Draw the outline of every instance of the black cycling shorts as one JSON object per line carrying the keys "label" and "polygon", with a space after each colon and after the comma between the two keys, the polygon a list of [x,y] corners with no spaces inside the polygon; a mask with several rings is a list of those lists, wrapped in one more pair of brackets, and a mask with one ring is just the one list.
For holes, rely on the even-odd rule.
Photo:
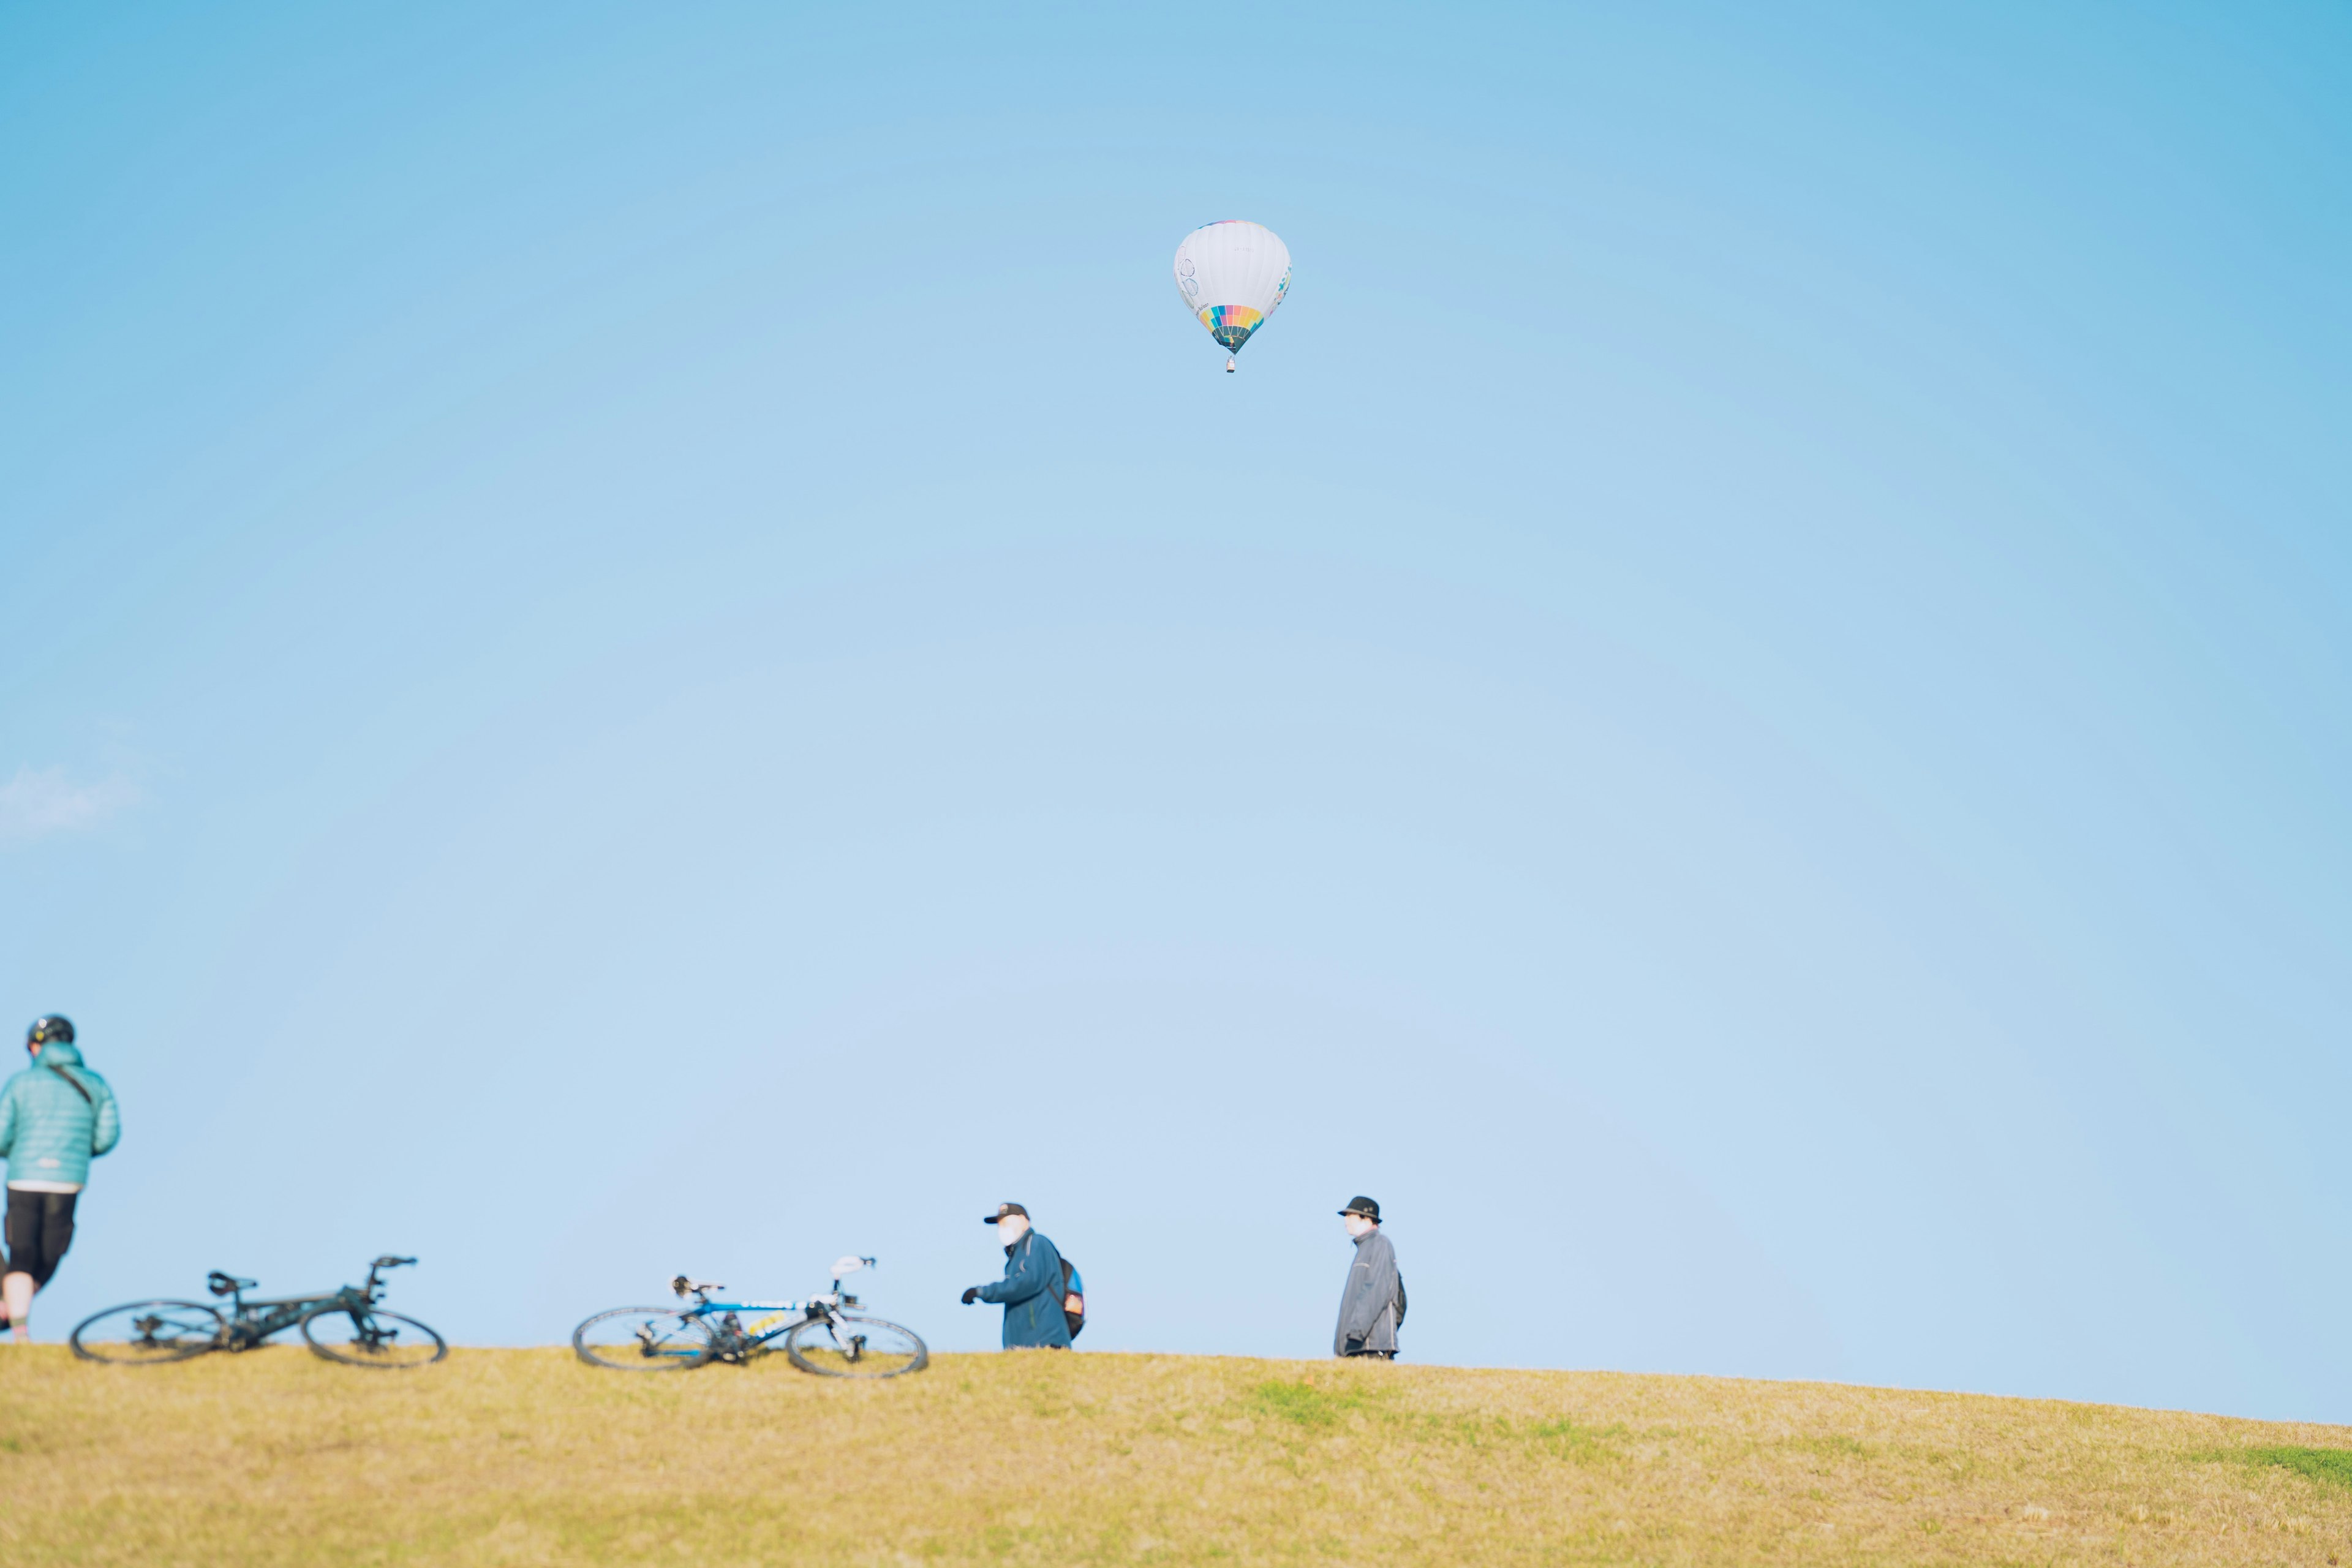
{"label": "black cycling shorts", "polygon": [[5,1272],[30,1274],[37,1289],[46,1286],[56,1271],[70,1244],[74,1229],[74,1214],[79,1194],[28,1191],[8,1188],[5,1229],[7,1258]]}

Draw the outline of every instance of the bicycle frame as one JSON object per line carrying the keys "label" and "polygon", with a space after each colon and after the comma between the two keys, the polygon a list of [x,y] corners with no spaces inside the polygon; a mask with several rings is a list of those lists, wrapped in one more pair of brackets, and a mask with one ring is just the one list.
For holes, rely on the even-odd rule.
{"label": "bicycle frame", "polygon": [[[827,1318],[844,1303],[838,1293],[808,1300],[736,1301],[714,1300],[703,1290],[693,1290],[697,1302],[679,1315],[689,1320],[709,1320],[719,1361],[739,1360],[811,1320]],[[767,1314],[746,1325],[741,1318],[746,1313]]]}
{"label": "bicycle frame", "polygon": [[247,1350],[323,1310],[349,1310],[356,1316],[365,1312],[381,1300],[384,1288],[380,1276],[384,1266],[381,1260],[370,1268],[364,1286],[343,1286],[333,1291],[306,1296],[246,1300],[242,1291],[254,1283],[215,1270],[207,1279],[213,1295],[230,1297],[228,1321],[224,1330],[221,1348],[236,1351]]}
{"label": "bicycle frame", "polygon": [[[834,1290],[804,1300],[738,1301],[714,1300],[711,1293],[726,1287],[698,1284],[681,1275],[672,1280],[673,1294],[694,1297],[695,1304],[679,1314],[687,1320],[717,1320],[711,1324],[716,1358],[723,1362],[739,1362],[808,1321],[835,1320],[838,1314],[859,1304],[857,1297],[843,1289],[836,1273]],[[746,1326],[740,1315],[749,1312],[772,1314]],[[859,1258],[857,1265],[871,1268],[871,1258]]]}

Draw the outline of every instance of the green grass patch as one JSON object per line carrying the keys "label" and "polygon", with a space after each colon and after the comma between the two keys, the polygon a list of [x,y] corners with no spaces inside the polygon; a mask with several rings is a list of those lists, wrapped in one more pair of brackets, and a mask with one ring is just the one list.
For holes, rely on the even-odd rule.
{"label": "green grass patch", "polygon": [[1307,1427],[1332,1427],[1348,1415],[1370,1410],[1374,1403],[1369,1393],[1360,1388],[1326,1386],[1310,1380],[1289,1381],[1275,1380],[1258,1384],[1250,1392],[1251,1403],[1262,1413]]}
{"label": "green grass patch", "polygon": [[2352,1489],[2352,1449],[2322,1448],[2290,1446],[2273,1446],[2242,1449],[2240,1457],[2252,1463],[2286,1468],[2325,1485]]}
{"label": "green grass patch", "polygon": [[1619,1452],[1612,1440],[1625,1436],[1626,1428],[1619,1422],[1601,1427],[1582,1425],[1566,1418],[1525,1424],[1518,1428],[1520,1435],[1534,1447],[1555,1457],[1580,1463],[1618,1457]]}
{"label": "green grass patch", "polygon": [[1502,1445],[1580,1461],[1617,1456],[1611,1440],[1626,1436],[1622,1423],[1595,1427],[1564,1417],[1533,1421],[1478,1413],[1441,1414],[1392,1408],[1389,1390],[1308,1378],[1259,1382],[1247,1389],[1246,1401],[1255,1413],[1298,1426],[1316,1429],[1334,1429],[1353,1417],[1368,1418],[1381,1428],[1409,1434],[1421,1440],[1446,1440],[1476,1448]]}

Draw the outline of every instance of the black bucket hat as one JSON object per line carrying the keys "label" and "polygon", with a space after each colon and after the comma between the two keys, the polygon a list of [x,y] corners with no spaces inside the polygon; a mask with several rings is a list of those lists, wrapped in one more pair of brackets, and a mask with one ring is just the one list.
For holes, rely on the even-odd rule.
{"label": "black bucket hat", "polygon": [[997,1212],[992,1215],[984,1216],[983,1223],[993,1225],[1008,1215],[1018,1215],[1025,1220],[1029,1218],[1028,1212],[1024,1205],[1016,1203],[1002,1203],[998,1207]]}
{"label": "black bucket hat", "polygon": [[1381,1221],[1380,1207],[1376,1201],[1367,1196],[1359,1195],[1351,1199],[1349,1205],[1338,1213],[1343,1216],[1349,1215],[1360,1215],[1371,1220],[1376,1224]]}

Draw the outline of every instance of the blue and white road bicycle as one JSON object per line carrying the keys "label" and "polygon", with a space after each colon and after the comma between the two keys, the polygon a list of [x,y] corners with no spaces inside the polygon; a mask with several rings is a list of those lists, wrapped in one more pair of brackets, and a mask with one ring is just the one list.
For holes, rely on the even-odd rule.
{"label": "blue and white road bicycle", "polygon": [[593,1315],[576,1328],[572,1342],[579,1359],[593,1366],[634,1372],[683,1371],[716,1361],[740,1365],[773,1349],[778,1342],[793,1364],[805,1372],[827,1376],[882,1378],[921,1370],[928,1364],[928,1347],[911,1330],[856,1311],[859,1300],[840,1286],[846,1275],[876,1266],[872,1257],[845,1257],[833,1265],[833,1291],[804,1300],[735,1301],[713,1299],[727,1287],[678,1276],[672,1282],[673,1293],[692,1302],[684,1308],[625,1307]]}

